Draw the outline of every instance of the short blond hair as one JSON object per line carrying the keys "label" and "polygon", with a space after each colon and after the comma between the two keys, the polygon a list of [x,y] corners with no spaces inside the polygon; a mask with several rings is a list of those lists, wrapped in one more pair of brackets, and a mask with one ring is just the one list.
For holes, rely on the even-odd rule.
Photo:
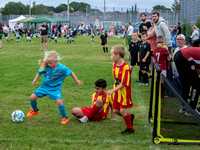
{"label": "short blond hair", "polygon": [[156,40],[157,43],[163,43],[165,40],[163,36],[161,35],[159,35]]}
{"label": "short blond hair", "polygon": [[110,49],[114,51],[112,52],[116,55],[119,54],[121,58],[124,58],[125,54],[125,49],[123,45],[119,44],[118,44],[114,46]]}
{"label": "short blond hair", "polygon": [[59,55],[56,53],[58,52],[52,51],[48,52],[47,53],[46,51],[45,56],[43,60],[39,60],[39,64],[41,64],[40,70],[41,70],[45,69],[48,65],[48,61],[51,60],[55,60],[55,61],[59,60]]}

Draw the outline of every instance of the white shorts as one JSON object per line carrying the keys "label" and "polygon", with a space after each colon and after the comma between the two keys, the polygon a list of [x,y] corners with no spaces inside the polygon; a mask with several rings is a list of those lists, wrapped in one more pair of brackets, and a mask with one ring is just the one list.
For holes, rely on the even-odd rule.
{"label": "white shorts", "polygon": [[31,37],[27,37],[27,40],[31,40]]}
{"label": "white shorts", "polygon": [[65,33],[65,31],[63,30],[61,30],[61,33]]}
{"label": "white shorts", "polygon": [[57,37],[55,37],[55,40],[57,40]]}

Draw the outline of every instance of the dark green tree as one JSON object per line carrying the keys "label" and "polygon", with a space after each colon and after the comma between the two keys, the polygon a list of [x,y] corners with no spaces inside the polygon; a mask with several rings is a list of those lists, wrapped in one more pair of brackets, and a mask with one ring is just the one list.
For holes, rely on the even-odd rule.
{"label": "dark green tree", "polygon": [[20,14],[28,14],[28,8],[30,7],[27,7],[23,4],[20,2],[16,3],[14,2],[11,2],[7,3],[3,9],[2,14],[5,15]]}
{"label": "dark green tree", "polygon": [[153,11],[160,11],[158,10],[163,11],[167,11],[165,10],[171,11],[171,9],[169,8],[167,8],[163,5],[156,5],[153,7]]}
{"label": "dark green tree", "polygon": [[71,6],[74,10],[75,11],[81,11],[86,12],[86,5],[90,10],[91,8],[91,6],[89,4],[81,2],[82,3],[75,2],[71,2],[69,6],[70,6],[71,9]]}
{"label": "dark green tree", "polygon": [[41,4],[39,5],[37,5],[33,6],[31,10],[32,14],[38,15],[45,14],[50,14],[46,6],[45,6]]}

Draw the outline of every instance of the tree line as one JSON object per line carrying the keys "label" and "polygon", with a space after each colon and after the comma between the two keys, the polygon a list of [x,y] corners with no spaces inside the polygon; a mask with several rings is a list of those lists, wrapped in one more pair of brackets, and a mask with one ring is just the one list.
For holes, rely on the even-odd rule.
{"label": "tree line", "polygon": [[[46,6],[42,4],[36,5],[36,4],[35,0],[32,4],[31,10],[31,14],[36,15],[40,15],[44,14],[51,15],[54,13],[59,13],[63,11],[67,11],[67,4],[60,4],[60,5],[56,7],[52,6]],[[16,15],[21,14],[25,15],[29,14],[29,11],[30,5],[24,5],[23,3],[19,2],[8,2],[4,7],[0,9],[0,11],[2,14],[3,15],[11,15],[15,14]],[[71,2],[69,5],[69,10],[70,12],[81,11],[86,12],[86,9],[90,10],[91,13],[96,11],[94,10],[96,9],[92,9],[90,5],[86,3],[82,2],[78,3],[79,2]],[[172,10],[180,10],[180,0],[175,0],[173,4],[171,8],[168,8],[162,5],[157,5],[153,7],[153,10],[167,10],[171,11],[171,9],[172,7]],[[134,8],[132,5],[132,12],[137,12],[137,5],[136,3]],[[128,9],[127,10],[128,12]]]}

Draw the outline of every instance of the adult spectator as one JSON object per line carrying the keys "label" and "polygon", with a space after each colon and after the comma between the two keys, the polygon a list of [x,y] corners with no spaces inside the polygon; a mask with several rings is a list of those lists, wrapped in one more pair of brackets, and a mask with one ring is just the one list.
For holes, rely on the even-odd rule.
{"label": "adult spectator", "polygon": [[43,21],[43,23],[41,27],[40,26],[41,34],[41,50],[43,50],[43,43],[45,43],[45,50],[47,50],[47,43],[48,31],[48,27],[46,21]]}
{"label": "adult spectator", "polygon": [[[176,48],[172,57],[173,63],[172,71],[173,75],[173,79],[172,84],[177,88],[175,89],[179,90],[179,93],[181,93],[181,89],[182,89],[181,83],[180,81],[178,72],[174,61],[174,57],[177,52],[182,49],[187,47],[186,44],[185,36],[183,34],[179,34],[176,39],[177,43],[177,46],[179,47]],[[180,110],[180,114],[182,111],[183,110]]]}
{"label": "adult spectator", "polygon": [[[182,85],[182,95],[185,101],[187,102],[188,97],[189,99],[189,94],[190,88],[192,88],[190,101],[189,104],[192,109],[195,109],[198,101],[200,90],[200,79],[198,76],[198,75],[200,68],[200,48],[198,47],[185,47],[187,48],[183,48],[176,53],[174,57],[175,62],[179,75],[180,80]],[[183,109],[182,113],[186,112],[185,113],[186,116],[190,116],[192,115],[190,111],[186,110]],[[180,113],[180,110],[179,111]]]}
{"label": "adult spectator", "polygon": [[145,13],[141,13],[140,18],[143,23],[139,26],[139,33],[141,34],[143,32],[147,32],[151,26],[151,24],[148,20],[147,22],[146,14]]}
{"label": "adult spectator", "polygon": [[193,41],[193,46],[195,47],[199,47],[200,41],[200,34],[199,30],[196,26],[195,24],[192,28],[193,32],[191,36],[190,37]]}
{"label": "adult spectator", "polygon": [[152,15],[152,20],[153,18],[155,32],[157,37],[160,35],[162,35],[165,39],[165,46],[169,47],[168,48],[169,53],[171,53],[172,43],[171,39],[171,35],[166,23],[166,21],[161,17],[160,17],[158,12],[154,12]]}
{"label": "adult spectator", "polygon": [[129,44],[132,39],[133,27],[130,22],[128,25],[127,38],[128,39],[127,42],[128,42],[127,45]]}
{"label": "adult spectator", "polygon": [[180,22],[177,22],[177,29],[176,36],[182,33],[181,32]]}
{"label": "adult spectator", "polygon": [[2,41],[3,33],[2,22],[0,22],[0,51],[2,48]]}

